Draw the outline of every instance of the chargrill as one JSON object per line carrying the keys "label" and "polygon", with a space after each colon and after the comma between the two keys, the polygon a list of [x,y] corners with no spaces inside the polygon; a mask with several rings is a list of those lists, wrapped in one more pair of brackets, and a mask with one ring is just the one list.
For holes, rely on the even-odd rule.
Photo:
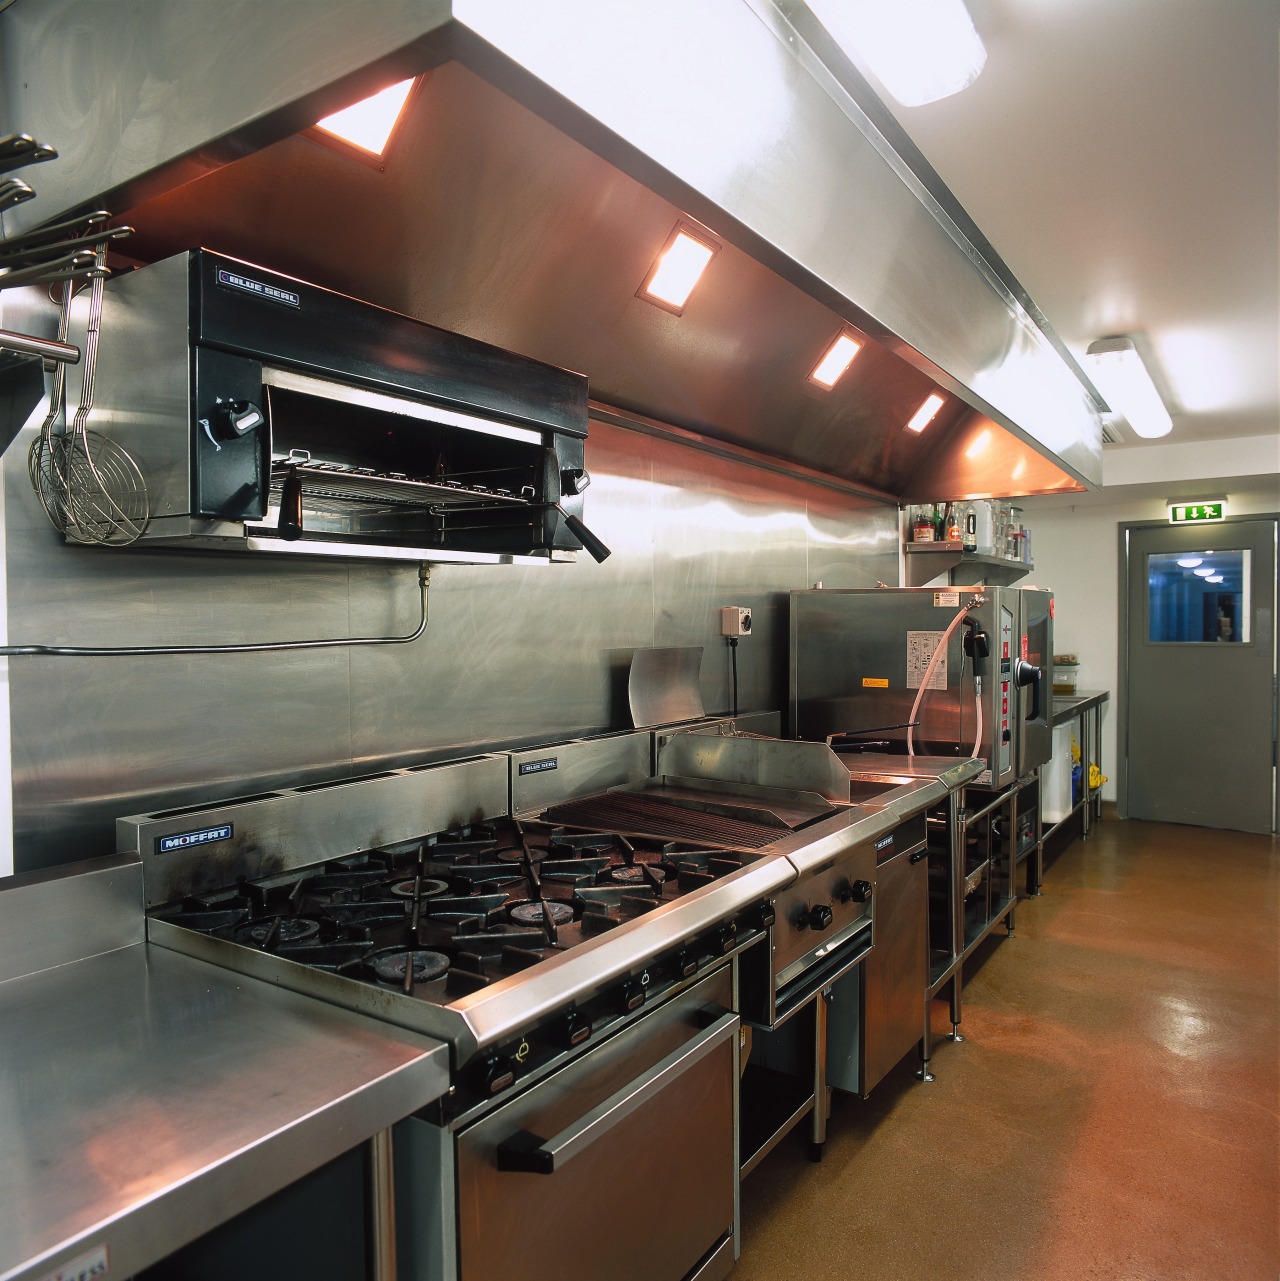
{"label": "chargrill", "polygon": [[555,806],[544,812],[548,820],[570,826],[589,828],[608,828],[625,834],[696,841],[726,849],[762,850],[774,843],[789,830],[717,814],[648,795],[612,792]]}

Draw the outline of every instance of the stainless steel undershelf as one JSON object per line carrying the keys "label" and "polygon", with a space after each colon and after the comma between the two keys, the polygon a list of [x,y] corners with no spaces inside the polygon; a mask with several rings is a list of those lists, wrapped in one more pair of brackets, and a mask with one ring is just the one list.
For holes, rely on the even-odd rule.
{"label": "stainless steel undershelf", "polygon": [[231,973],[177,953],[138,944],[0,983],[0,1281],[37,1281],[78,1260],[85,1271],[106,1251],[111,1276],[130,1276],[438,1097],[448,1085],[448,1049],[440,1042]]}

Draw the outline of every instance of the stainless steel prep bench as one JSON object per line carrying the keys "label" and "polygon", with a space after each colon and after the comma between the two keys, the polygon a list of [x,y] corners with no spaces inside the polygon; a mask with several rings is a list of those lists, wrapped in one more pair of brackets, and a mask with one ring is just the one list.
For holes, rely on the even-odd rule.
{"label": "stainless steel prep bench", "polygon": [[449,1050],[437,1041],[145,943],[141,868],[135,857],[121,856],[0,881],[0,1281],[132,1275],[367,1139],[384,1144],[387,1127],[446,1092]]}

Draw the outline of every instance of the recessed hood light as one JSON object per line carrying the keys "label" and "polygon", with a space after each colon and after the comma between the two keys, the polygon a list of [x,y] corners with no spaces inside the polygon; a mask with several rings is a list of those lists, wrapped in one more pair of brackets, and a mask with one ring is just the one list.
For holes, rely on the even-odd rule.
{"label": "recessed hood light", "polygon": [[315,127],[373,156],[380,157],[386,149],[393,131],[399,120],[413,82],[412,78],[388,87],[371,96],[318,121]]}
{"label": "recessed hood light", "polygon": [[693,234],[690,230],[678,226],[659,255],[640,292],[645,299],[674,312],[680,314],[685,304],[719,246],[708,238]]}
{"label": "recessed hood light", "polygon": [[1203,563],[1203,558],[1191,556],[1178,559],[1176,563],[1180,567],[1192,570]]}
{"label": "recessed hood light", "polygon": [[1193,569],[1194,574],[1199,577],[1207,578],[1214,574],[1214,569],[1211,565]]}
{"label": "recessed hood light", "polygon": [[944,403],[944,398],[936,393],[932,393],[925,400],[912,418],[906,425],[907,429],[916,433],[921,433],[933,420]]}
{"label": "recessed hood light", "polygon": [[827,389],[831,389],[844,373],[864,345],[847,332],[842,332],[836,338],[809,377],[809,380]]}
{"label": "recessed hood light", "polygon": [[1212,574],[1205,576],[1205,582],[1215,584],[1222,583],[1224,580],[1224,575],[1220,574]]}

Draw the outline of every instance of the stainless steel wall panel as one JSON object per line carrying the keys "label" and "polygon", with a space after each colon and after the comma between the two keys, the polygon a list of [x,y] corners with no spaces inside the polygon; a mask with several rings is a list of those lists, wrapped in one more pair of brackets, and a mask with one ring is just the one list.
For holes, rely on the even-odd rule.
{"label": "stainless steel wall panel", "polygon": [[[806,584],[814,537],[808,504],[821,513],[823,547],[847,545],[850,574],[868,553],[874,575],[884,572],[879,547],[896,509],[595,420],[587,444],[592,526],[615,552],[607,562],[483,568],[444,566],[433,568],[427,634],[412,645],[272,654],[10,659],[17,869],[24,870],[113,850],[115,818],[371,772],[501,746],[518,747],[629,727],[625,680],[634,650],[683,635],[721,655],[717,610],[723,603],[748,603],[767,621],[742,645],[740,707],[765,710],[785,705],[785,593]],[[4,458],[10,639],[101,644],[230,643],[408,632],[417,618],[416,569],[411,565],[65,546],[47,524],[27,483],[24,453],[30,428]],[[727,665],[702,684],[709,706],[728,707]]]}
{"label": "stainless steel wall panel", "polygon": [[683,459],[689,452],[670,442],[654,440],[655,644],[661,646],[702,646],[701,685],[704,708],[710,715],[732,710],[730,653],[719,631],[720,608],[729,604],[752,608],[753,633],[738,643],[739,708],[779,706],[770,696],[775,652],[786,645],[783,583],[802,581],[806,570],[806,512],[800,483],[747,468],[713,456],[704,456],[700,485],[692,488],[685,477]]}

